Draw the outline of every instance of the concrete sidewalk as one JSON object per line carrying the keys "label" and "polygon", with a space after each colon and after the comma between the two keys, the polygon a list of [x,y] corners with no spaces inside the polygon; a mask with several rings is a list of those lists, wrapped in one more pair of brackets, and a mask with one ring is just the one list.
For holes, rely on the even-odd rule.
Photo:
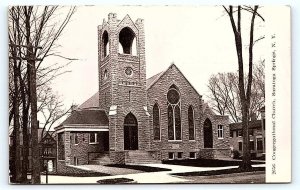
{"label": "concrete sidewalk", "polygon": [[[48,181],[49,184],[68,184],[66,183],[75,184],[95,184],[99,180],[107,179],[122,178],[129,178],[133,180],[138,183],[185,183],[189,181],[188,179],[185,179],[170,175],[173,173],[195,172],[200,171],[220,170],[221,169],[237,168],[239,166],[217,167],[202,167],[182,166],[178,165],[158,164],[141,164],[139,165],[171,169],[171,171],[152,172],[136,173],[116,175],[111,176],[93,177],[80,177],[58,176],[49,176]],[[99,172],[103,172],[104,167],[94,167],[94,168],[83,166],[78,166],[82,169],[86,168],[88,170],[98,171]],[[254,165],[254,167],[264,167],[266,164],[261,164],[259,165]],[[42,183],[45,183],[45,176],[42,176]],[[125,168],[118,168],[118,170],[123,169]],[[116,169],[115,167],[111,170]]]}

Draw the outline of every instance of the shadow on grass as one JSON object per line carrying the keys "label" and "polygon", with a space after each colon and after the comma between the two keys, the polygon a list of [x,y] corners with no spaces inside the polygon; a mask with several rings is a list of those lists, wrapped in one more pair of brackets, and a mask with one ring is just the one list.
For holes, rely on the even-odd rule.
{"label": "shadow on grass", "polygon": [[104,166],[112,167],[123,168],[137,170],[147,172],[154,172],[167,171],[171,171],[171,169],[164,168],[154,167],[147,166],[135,165],[118,164],[109,164]]}
{"label": "shadow on grass", "polygon": [[[209,176],[218,175],[227,174],[240,173],[244,173],[244,171],[242,171],[238,168],[233,168],[229,169],[215,170],[206,171],[194,172],[178,173],[174,173],[170,175],[185,176]],[[265,167],[254,167],[253,166],[252,171],[248,171],[250,172],[265,171]]]}
{"label": "shadow on grass", "polygon": [[102,184],[121,184],[132,183],[136,182],[132,179],[126,178],[113,178],[115,179],[110,179],[98,180],[97,183]]}
{"label": "shadow on grass", "polygon": [[[226,160],[208,159],[187,159],[185,160],[165,160],[161,162],[164,164],[181,165],[186,166],[205,167],[217,167],[234,166],[238,166],[240,165],[242,161],[238,160]],[[263,164],[266,162],[252,162],[252,164]]]}
{"label": "shadow on grass", "polygon": [[67,171],[63,173],[59,173],[47,174],[50,175],[56,175],[63,176],[80,177],[93,177],[106,176],[110,176],[110,174],[100,172],[89,170],[84,170],[79,168],[75,168],[73,167],[67,166]]}
{"label": "shadow on grass", "polygon": [[52,176],[50,175],[54,176],[52,175],[63,176],[78,177],[96,177],[107,176],[111,176],[110,174],[102,173],[101,172],[87,171],[88,172],[80,173],[62,173],[50,174],[47,175]]}

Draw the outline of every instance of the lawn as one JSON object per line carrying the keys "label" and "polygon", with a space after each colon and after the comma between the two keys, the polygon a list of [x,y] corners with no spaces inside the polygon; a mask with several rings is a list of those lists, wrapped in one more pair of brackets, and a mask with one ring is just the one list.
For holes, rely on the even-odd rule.
{"label": "lawn", "polygon": [[[186,166],[205,167],[216,167],[235,166],[239,166],[241,162],[240,160],[226,160],[208,159],[188,159],[184,160],[165,160],[161,163],[166,164],[181,165]],[[252,164],[264,164],[264,162],[252,162]]]}
{"label": "lawn", "polygon": [[167,171],[171,171],[171,170],[166,168],[152,167],[148,166],[136,165],[118,164],[108,164],[110,165],[105,165],[111,167],[123,168],[137,170],[147,172],[154,172]]}

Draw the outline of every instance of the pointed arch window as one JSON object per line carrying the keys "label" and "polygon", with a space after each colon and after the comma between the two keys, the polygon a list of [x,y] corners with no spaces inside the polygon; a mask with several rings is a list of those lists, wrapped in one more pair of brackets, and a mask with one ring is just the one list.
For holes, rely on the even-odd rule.
{"label": "pointed arch window", "polygon": [[157,103],[155,103],[153,107],[153,130],[154,140],[160,140],[160,135],[161,137],[160,132],[160,110]]}
{"label": "pointed arch window", "polygon": [[188,117],[189,133],[189,140],[195,140],[195,133],[194,118],[194,110],[192,106],[189,106],[188,111]]}
{"label": "pointed arch window", "polygon": [[106,57],[109,53],[109,39],[107,31],[104,31],[102,36],[103,48],[103,56]]}
{"label": "pointed arch window", "polygon": [[182,138],[181,119],[181,108],[180,95],[178,89],[175,85],[172,85],[169,89],[167,94],[168,108],[168,139],[171,140],[181,140]]}

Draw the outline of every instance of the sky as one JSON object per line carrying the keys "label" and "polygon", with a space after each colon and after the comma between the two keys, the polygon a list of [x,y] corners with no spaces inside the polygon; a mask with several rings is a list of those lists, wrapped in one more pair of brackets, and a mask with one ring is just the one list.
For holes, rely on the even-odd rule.
{"label": "sky", "polygon": [[[146,61],[146,74],[148,78],[168,68],[169,65],[174,62],[194,87],[205,99],[208,94],[207,84],[210,76],[222,72],[236,72],[238,68],[233,34],[229,20],[222,7],[218,6],[113,6],[79,6],[71,21],[67,26],[58,42],[61,46],[58,50],[62,56],[80,59],[71,63],[67,68],[70,72],[59,77],[52,83],[52,87],[61,97],[67,109],[72,103],[81,104],[91,96],[98,91],[98,48],[97,26],[103,23],[104,18],[107,22],[108,13],[116,13],[119,20],[122,20],[127,13],[134,22],[139,18],[144,19],[145,35]],[[57,57],[53,57],[48,59],[44,60],[45,64],[54,63],[63,64],[67,62]],[[245,16],[244,24],[245,32],[249,29],[250,23]],[[257,36],[260,36],[261,21],[257,18]],[[255,48],[263,48],[263,43],[258,43]],[[258,50],[256,58],[262,58]]]}

